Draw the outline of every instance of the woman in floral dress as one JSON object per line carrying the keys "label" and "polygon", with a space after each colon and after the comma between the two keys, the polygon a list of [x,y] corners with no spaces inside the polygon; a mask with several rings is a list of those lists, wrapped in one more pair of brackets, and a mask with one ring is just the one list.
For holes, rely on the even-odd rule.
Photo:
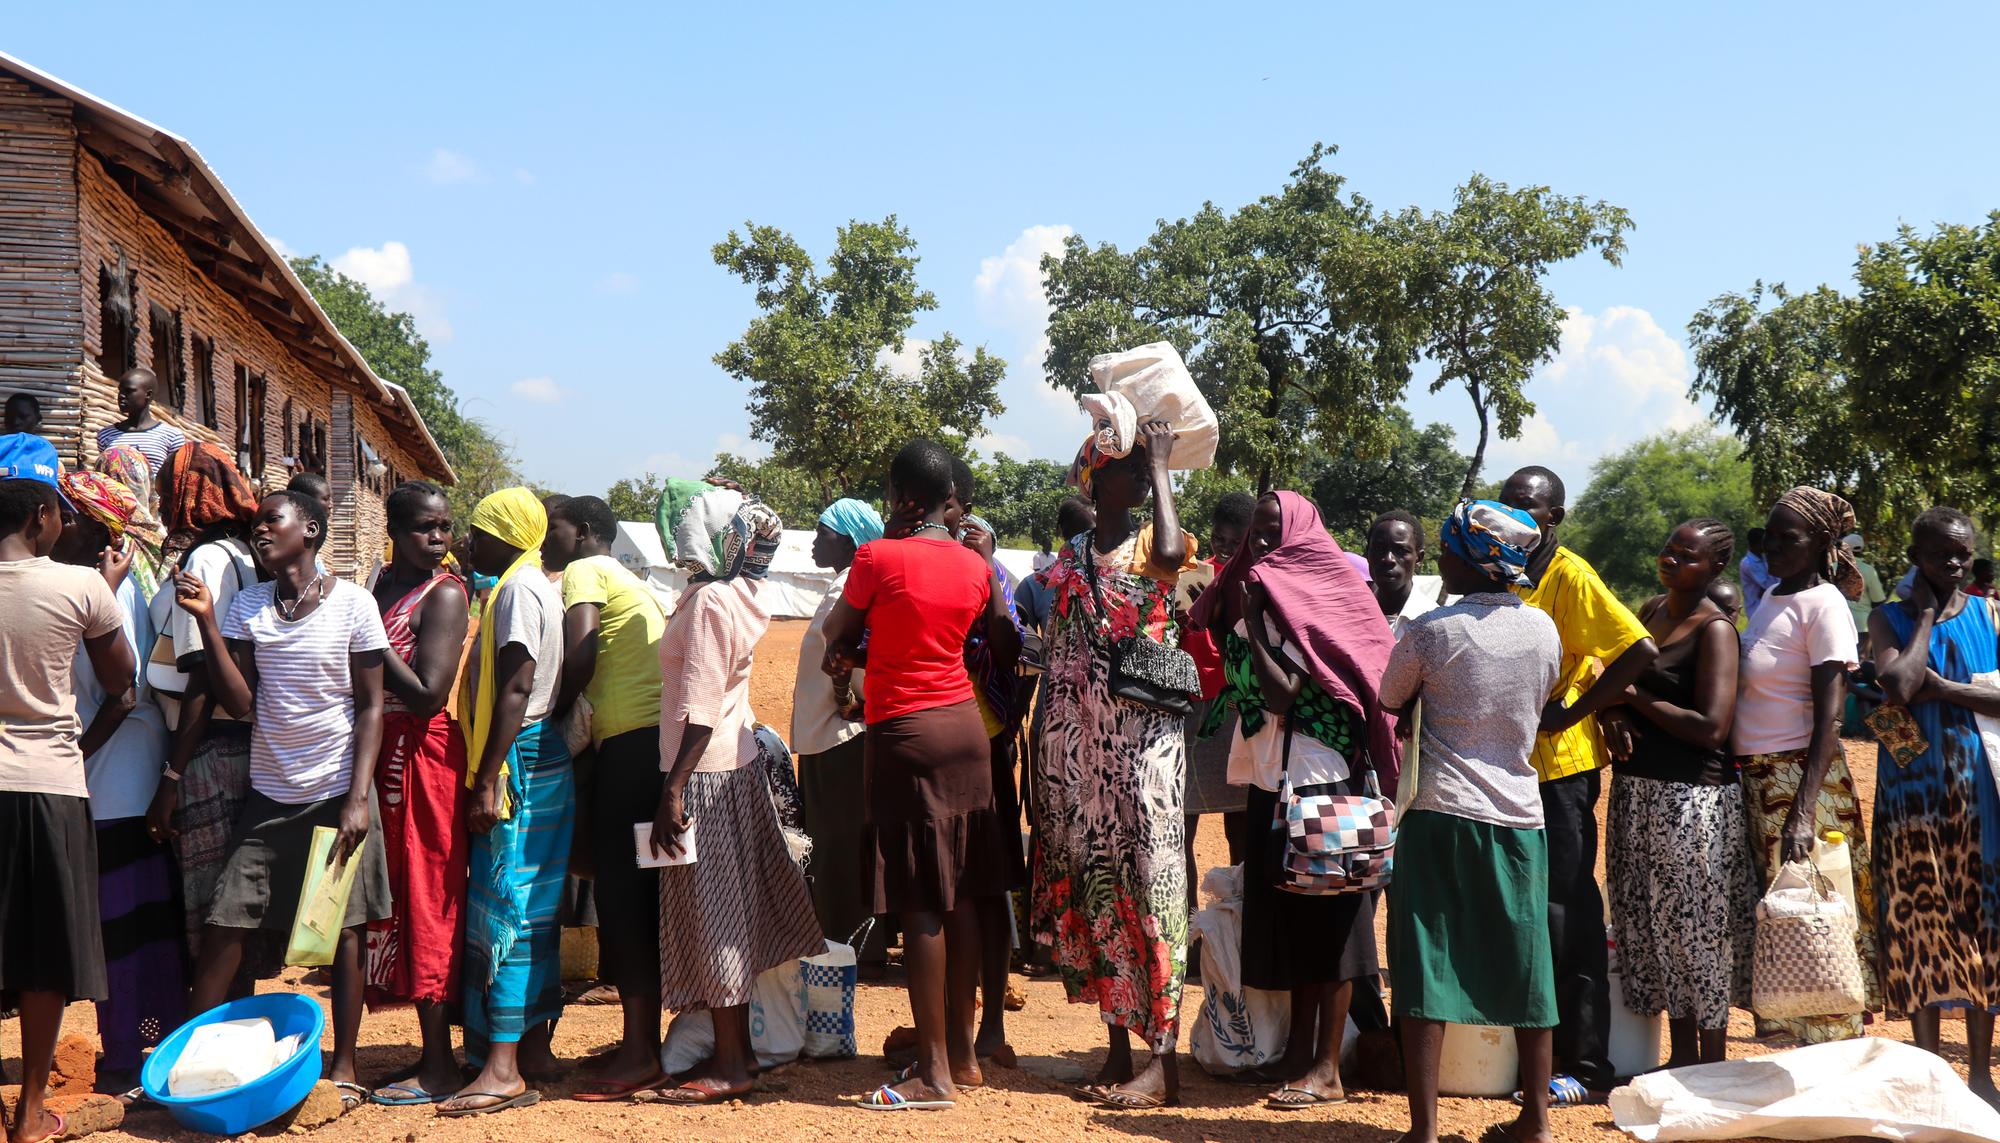
{"label": "woman in floral dress", "polygon": [[[1077,481],[1098,506],[1096,531],[1073,537],[1047,575],[1052,594],[1043,695],[1047,718],[1036,774],[1038,836],[1033,864],[1033,931],[1052,951],[1072,1003],[1097,1003],[1110,1030],[1110,1052],[1096,1083],[1083,1091],[1115,1108],[1142,1109],[1172,1104],[1179,1098],[1175,1050],[1188,935],[1188,915],[1183,847],[1184,715],[1118,698],[1112,692],[1112,646],[1135,636],[1174,648],[1179,644],[1171,597],[1179,572],[1194,563],[1195,544],[1178,523],[1166,466],[1174,435],[1165,424],[1147,424],[1126,456],[1108,455],[1093,436],[1077,459]],[[1154,1054],[1143,1072],[1135,1068],[1130,1043],[1134,1032]],[[1133,513],[1155,494],[1150,524],[1137,526]]]}

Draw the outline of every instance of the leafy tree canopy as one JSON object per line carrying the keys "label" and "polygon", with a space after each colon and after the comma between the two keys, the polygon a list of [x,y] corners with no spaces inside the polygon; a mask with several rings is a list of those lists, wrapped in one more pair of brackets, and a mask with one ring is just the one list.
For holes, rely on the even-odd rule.
{"label": "leafy tree canopy", "polygon": [[639,477],[622,479],[614,483],[603,497],[619,521],[649,521],[655,518],[659,501],[664,490],[664,479],[651,471]]}
{"label": "leafy tree canopy", "polygon": [[430,349],[408,312],[390,312],[362,283],[337,271],[316,256],[292,258],[289,263],[336,326],[380,378],[403,387],[459,479],[447,493],[457,520],[466,521],[479,499],[492,492],[521,482],[513,449],[482,422],[462,414],[456,396],[430,361]]}
{"label": "leafy tree canopy", "polygon": [[1591,483],[1571,506],[1568,520],[1560,531],[1561,540],[1586,558],[1621,597],[1633,604],[1658,594],[1657,555],[1672,529],[1689,518],[1710,517],[1722,520],[1735,532],[1739,556],[1747,529],[1763,518],[1751,491],[1751,468],[1738,441],[1703,427],[1652,436],[1605,457],[1593,466]]}
{"label": "leafy tree canopy", "polygon": [[899,368],[892,355],[902,353],[917,314],[936,308],[935,296],[917,285],[915,242],[893,215],[880,222],[852,222],[837,230],[835,248],[822,271],[789,233],[748,223],[744,234],[733,231],[711,251],[715,262],[754,288],[759,314],[740,337],[713,358],[720,368],[752,387],[749,408],[752,436],[772,446],[771,463],[812,485],[815,516],[824,504],[843,495],[878,496],[891,456],[909,439],[926,436],[956,448],[979,433],[988,418],[1004,411],[996,391],[1006,362],[978,347],[968,356],[948,331],[922,348],[915,372]]}
{"label": "leafy tree canopy", "polygon": [[1308,466],[1310,491],[1329,530],[1346,546],[1360,552],[1368,526],[1381,513],[1398,508],[1410,511],[1427,524],[1440,520],[1456,503],[1468,459],[1456,449],[1452,429],[1438,422],[1418,429],[1406,410],[1395,406],[1386,412],[1390,442],[1383,448],[1366,454],[1355,450],[1317,454]]}
{"label": "leafy tree canopy", "polygon": [[974,506],[977,513],[992,524],[1002,547],[1033,548],[1046,539],[1053,550],[1067,538],[1058,536],[1058,507],[1075,490],[1066,485],[1067,466],[1044,460],[1018,461],[1004,454],[995,454],[990,463],[972,463],[976,485]]}

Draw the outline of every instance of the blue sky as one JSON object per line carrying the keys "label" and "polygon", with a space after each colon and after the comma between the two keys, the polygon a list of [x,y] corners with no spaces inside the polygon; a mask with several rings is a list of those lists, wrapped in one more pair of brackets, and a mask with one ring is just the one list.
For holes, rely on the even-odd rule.
{"label": "blue sky", "polygon": [[[1274,189],[1315,139],[1337,144],[1350,188],[1383,207],[1442,208],[1469,172],[1611,200],[1638,222],[1623,269],[1579,261],[1551,278],[1560,303],[1573,309],[1562,356],[1529,387],[1542,410],[1521,441],[1496,445],[1489,470],[1534,459],[1578,475],[1607,450],[1701,414],[1686,402],[1685,322],[1712,295],[1763,280],[1846,283],[1856,244],[1889,237],[1899,222],[1976,221],[2000,204],[2000,162],[1989,78],[2000,10],[1986,5],[1333,5],[454,5],[450,4],[202,5],[200,17],[162,4],[15,5],[1,48],[191,139],[265,231],[294,251],[327,255],[417,317],[465,406],[514,441],[530,477],[577,494],[647,470],[698,475],[718,448],[750,448],[743,389],[709,361],[754,315],[749,291],[712,264],[708,247],[746,219],[783,227],[821,256],[844,221],[896,213],[919,241],[921,281],[940,301],[914,333],[951,332],[1012,362],[991,447],[1066,460],[1082,430],[1072,402],[1041,381],[1038,255],[1069,231],[1128,247],[1208,199],[1229,208]],[[1465,395],[1414,387],[1412,412],[1471,433]]]}

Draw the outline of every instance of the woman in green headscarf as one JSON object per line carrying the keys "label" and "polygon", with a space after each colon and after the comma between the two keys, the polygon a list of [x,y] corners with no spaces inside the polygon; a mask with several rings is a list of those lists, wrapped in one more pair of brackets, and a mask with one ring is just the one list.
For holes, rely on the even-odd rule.
{"label": "woman in green headscarf", "polygon": [[472,795],[469,826],[473,834],[466,916],[463,996],[466,1056],[483,1071],[438,1110],[441,1116],[467,1116],[531,1105],[541,1098],[523,1076],[555,1071],[547,1037],[561,1006],[559,910],[573,831],[574,792],[571,759],[559,723],[548,717],[561,671],[563,609],[559,594],[538,566],[548,518],[539,500],[526,488],[509,488],[482,499],[471,517],[470,560],[475,573],[500,577],[488,601],[460,702]]}

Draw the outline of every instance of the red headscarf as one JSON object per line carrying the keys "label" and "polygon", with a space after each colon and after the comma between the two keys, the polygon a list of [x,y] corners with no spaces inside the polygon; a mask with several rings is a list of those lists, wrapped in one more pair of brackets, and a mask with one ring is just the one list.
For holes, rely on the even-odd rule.
{"label": "red headscarf", "polygon": [[172,482],[161,491],[161,512],[168,539],[169,555],[191,548],[207,530],[225,522],[235,522],[247,529],[255,517],[259,504],[254,490],[220,446],[207,442],[189,441],[170,460]]}
{"label": "red headscarf", "polygon": [[1312,680],[1330,697],[1350,707],[1365,724],[1369,761],[1386,793],[1394,790],[1401,770],[1393,719],[1382,709],[1378,689],[1395,642],[1368,585],[1324,526],[1314,502],[1291,491],[1279,491],[1282,533],[1279,545],[1254,563],[1247,541],[1193,608],[1192,621],[1198,628],[1207,626],[1218,607],[1227,607],[1243,580],[1263,586],[1271,617]]}

